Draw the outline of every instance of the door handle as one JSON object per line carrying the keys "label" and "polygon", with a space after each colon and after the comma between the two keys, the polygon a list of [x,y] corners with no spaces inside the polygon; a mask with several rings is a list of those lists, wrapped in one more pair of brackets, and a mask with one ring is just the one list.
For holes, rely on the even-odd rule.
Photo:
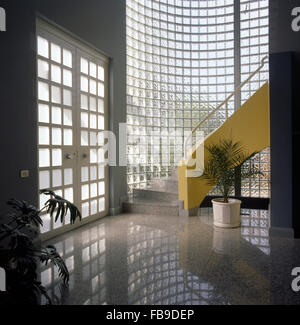
{"label": "door handle", "polygon": [[84,159],[88,158],[88,154],[87,153],[83,153],[82,156],[83,160]]}
{"label": "door handle", "polygon": [[74,154],[66,154],[65,158],[66,156],[66,159],[70,160],[73,159]]}

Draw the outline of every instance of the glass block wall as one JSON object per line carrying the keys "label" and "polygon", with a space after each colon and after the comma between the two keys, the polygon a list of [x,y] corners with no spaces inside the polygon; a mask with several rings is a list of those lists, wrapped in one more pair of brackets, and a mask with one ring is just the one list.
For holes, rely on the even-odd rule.
{"label": "glass block wall", "polygon": [[[268,54],[269,34],[269,19],[268,0],[240,0],[241,32],[241,78],[243,82],[258,66],[262,58]],[[270,197],[270,149],[268,148],[255,156],[250,163],[257,165],[263,173],[263,175],[251,178],[250,181],[242,182],[241,191],[242,196],[257,197]],[[242,103],[246,101],[258,89],[269,79],[269,67],[267,63],[256,77],[242,89],[241,96]]]}
{"label": "glass block wall", "polygon": [[[234,90],[236,65],[241,63],[234,57],[234,16],[234,0],[127,0],[127,148],[128,165],[127,170],[128,193],[131,193],[134,188],[146,188],[153,177],[168,177],[176,164],[183,156],[183,142],[185,132],[189,132],[202,119]],[[209,134],[226,120],[225,107],[203,125],[204,134]],[[259,60],[254,61],[241,67],[241,78],[249,74],[257,68]],[[229,115],[234,113],[234,97],[229,104]],[[243,10],[249,11],[245,0],[241,5],[241,20]],[[241,96],[249,96],[256,83]],[[241,32],[241,46],[245,40]],[[263,48],[257,52],[258,57],[263,52]],[[247,1],[252,3],[266,1]],[[241,53],[243,59],[243,49]]]}

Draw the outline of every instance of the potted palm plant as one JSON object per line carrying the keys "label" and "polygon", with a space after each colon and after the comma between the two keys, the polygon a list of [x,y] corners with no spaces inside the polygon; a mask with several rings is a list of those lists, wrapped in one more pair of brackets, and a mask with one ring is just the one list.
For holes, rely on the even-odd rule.
{"label": "potted palm plant", "polygon": [[252,158],[256,154],[256,152],[249,155],[245,153],[240,142],[235,142],[231,139],[221,139],[218,143],[206,146],[209,156],[208,160],[206,163],[202,177],[206,180],[209,185],[216,186],[222,194],[222,198],[216,198],[212,200],[213,207],[214,223],[215,226],[225,228],[234,228],[240,226],[240,211],[241,201],[228,196],[233,192],[235,183],[236,176],[235,169],[240,166],[241,172],[240,176],[242,180],[248,179],[253,176],[262,174],[261,170],[250,164],[245,164],[245,162]]}

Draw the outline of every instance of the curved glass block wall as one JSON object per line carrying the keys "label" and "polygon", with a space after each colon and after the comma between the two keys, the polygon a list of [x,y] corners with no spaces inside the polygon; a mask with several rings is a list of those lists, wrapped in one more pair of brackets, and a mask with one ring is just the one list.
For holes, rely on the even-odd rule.
{"label": "curved glass block wall", "polygon": [[[243,52],[241,45],[245,43],[252,48],[252,37],[257,37],[255,33],[243,36],[241,30],[241,44],[236,44],[235,38],[236,26],[242,25],[243,14],[254,8],[253,3],[266,3],[263,7],[258,6],[259,27],[261,17],[260,13],[268,6],[266,1],[241,1],[239,16],[235,11],[237,7],[234,0],[127,0],[127,126],[128,192],[131,193],[134,188],[144,188],[148,186],[152,178],[169,176],[176,164],[183,156],[183,145],[184,133],[191,131],[193,127],[232,92],[244,76],[256,69],[259,61],[262,57],[263,49],[259,46],[259,51],[254,51],[258,59],[256,60],[246,58],[242,64]],[[203,126],[204,133],[208,134],[223,123],[226,117],[225,108],[216,114]],[[249,96],[251,91],[255,91],[263,80],[263,75],[259,82],[252,85],[240,97]],[[239,105],[234,97],[229,104],[229,116]],[[241,58],[235,54],[237,45],[241,50]],[[248,193],[252,184],[242,184]],[[252,22],[252,16],[248,19]]]}
{"label": "curved glass block wall", "polygon": [[[241,78],[243,82],[246,79],[252,71],[254,71],[262,58],[267,55],[269,51],[268,47],[269,41],[269,21],[268,0],[240,0],[241,6],[240,5],[241,43],[240,49],[241,53]],[[270,150],[266,149],[257,155],[252,159],[251,163],[256,165],[263,173],[263,175],[254,177],[248,181],[242,182],[241,191],[241,196],[258,197],[270,197]],[[243,104],[251,95],[269,79],[269,68],[267,63],[257,76],[257,77],[242,89],[241,98]]]}

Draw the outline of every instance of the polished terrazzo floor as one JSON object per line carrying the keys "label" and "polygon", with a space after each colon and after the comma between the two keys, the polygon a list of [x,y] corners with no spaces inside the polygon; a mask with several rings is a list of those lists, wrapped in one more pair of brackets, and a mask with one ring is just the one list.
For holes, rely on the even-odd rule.
{"label": "polished terrazzo floor", "polygon": [[199,209],[199,217],[183,217],[128,214],[105,218],[47,242],[55,245],[65,260],[71,274],[69,288],[61,287],[56,269],[50,266],[42,268],[41,273],[42,282],[46,287],[55,304],[80,305],[98,305],[105,304],[124,305],[128,304],[169,305],[175,304],[180,305],[193,304],[197,305],[274,304],[300,304],[300,293],[293,292],[291,288],[292,277],[291,272],[294,267],[300,266],[300,240],[281,238],[268,238],[269,220],[268,211],[258,210],[242,210],[242,227],[237,229],[223,229],[212,227],[212,209]]}

